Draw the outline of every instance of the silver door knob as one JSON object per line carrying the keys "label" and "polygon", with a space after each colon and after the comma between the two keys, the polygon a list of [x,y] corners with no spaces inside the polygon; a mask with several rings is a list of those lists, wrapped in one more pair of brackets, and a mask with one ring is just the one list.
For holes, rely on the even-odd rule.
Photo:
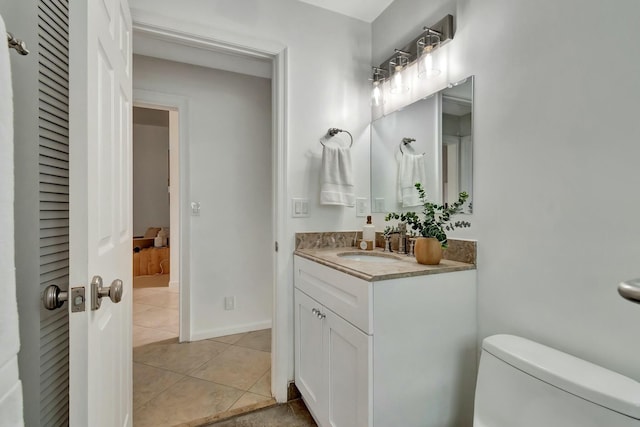
{"label": "silver door knob", "polygon": [[104,287],[102,277],[97,275],[93,277],[91,284],[92,288],[92,310],[96,310],[100,308],[102,299],[104,296],[108,296],[114,304],[121,301],[123,292],[123,282],[119,279],[114,280],[109,287]]}
{"label": "silver door knob", "polygon": [[53,310],[62,307],[63,303],[68,300],[68,291],[62,291],[57,285],[53,284],[46,287],[44,291],[42,296],[42,300],[44,307],[48,310]]}

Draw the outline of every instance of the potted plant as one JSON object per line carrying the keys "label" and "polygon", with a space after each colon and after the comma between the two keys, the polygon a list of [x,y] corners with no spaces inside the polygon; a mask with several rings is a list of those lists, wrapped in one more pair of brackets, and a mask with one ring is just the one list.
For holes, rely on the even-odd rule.
{"label": "potted plant", "polygon": [[462,207],[469,197],[468,193],[461,192],[457,201],[448,206],[435,204],[428,201],[425,191],[421,183],[416,183],[415,187],[418,192],[422,207],[421,215],[414,212],[397,213],[393,212],[386,215],[385,220],[397,219],[408,224],[418,236],[415,243],[414,252],[418,263],[432,265],[439,264],[442,257],[442,249],[448,246],[446,231],[451,231],[457,228],[465,228],[471,225],[468,221],[463,220],[452,222],[452,216],[462,211]]}

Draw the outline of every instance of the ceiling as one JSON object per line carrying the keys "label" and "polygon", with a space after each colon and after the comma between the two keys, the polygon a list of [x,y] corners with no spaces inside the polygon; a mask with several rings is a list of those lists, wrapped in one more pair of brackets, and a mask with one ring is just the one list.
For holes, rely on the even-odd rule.
{"label": "ceiling", "polygon": [[298,0],[300,1],[358,19],[370,23],[378,17],[394,0]]}

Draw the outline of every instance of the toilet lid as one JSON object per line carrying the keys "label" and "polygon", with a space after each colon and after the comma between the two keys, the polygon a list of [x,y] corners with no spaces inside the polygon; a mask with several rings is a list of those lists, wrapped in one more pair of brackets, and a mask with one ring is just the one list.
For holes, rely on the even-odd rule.
{"label": "toilet lid", "polygon": [[511,335],[495,335],[483,339],[483,350],[511,365],[541,380],[572,394],[602,406],[636,419],[640,419],[640,383],[622,375],[573,356],[523,338]]}

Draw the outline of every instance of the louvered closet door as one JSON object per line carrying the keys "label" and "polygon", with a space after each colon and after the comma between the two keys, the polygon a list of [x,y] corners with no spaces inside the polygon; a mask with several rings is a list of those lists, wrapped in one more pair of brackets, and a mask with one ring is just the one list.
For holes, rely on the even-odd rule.
{"label": "louvered closet door", "polygon": [[[68,0],[39,0],[38,5],[39,62],[39,170],[40,240],[40,293],[49,284],[56,284],[66,291],[69,284],[69,170],[68,83]],[[69,335],[68,312],[66,305],[62,308],[52,311],[45,310],[41,304],[40,327],[40,426],[67,426],[69,421]]]}

